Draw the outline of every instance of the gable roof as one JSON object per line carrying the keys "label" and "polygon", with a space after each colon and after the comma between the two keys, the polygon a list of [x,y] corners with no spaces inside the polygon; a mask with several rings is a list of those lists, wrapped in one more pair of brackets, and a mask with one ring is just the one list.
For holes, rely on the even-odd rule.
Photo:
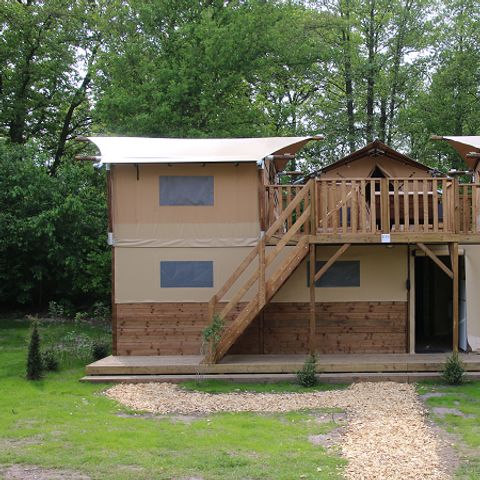
{"label": "gable roof", "polygon": [[368,144],[364,147],[348,155],[329,165],[318,170],[314,173],[322,173],[327,172],[362,158],[369,156],[383,155],[408,165],[430,172],[435,171],[434,169],[414,160],[408,156],[399,152],[377,139]]}
{"label": "gable roof", "polygon": [[458,153],[462,157],[464,161],[470,169],[475,169],[480,159],[478,158],[467,156],[471,153],[480,153],[480,136],[442,136],[438,137],[432,137],[433,139],[437,139],[446,140]]}
{"label": "gable roof", "polygon": [[[258,162],[271,155],[294,154],[309,142],[313,140],[321,140],[321,136],[308,136],[306,137],[281,137],[194,139],[166,138],[124,137],[87,137],[89,141],[95,144],[101,152],[101,163],[129,164],[168,163],[193,163]],[[280,159],[278,167],[282,167],[287,163],[288,159]]]}

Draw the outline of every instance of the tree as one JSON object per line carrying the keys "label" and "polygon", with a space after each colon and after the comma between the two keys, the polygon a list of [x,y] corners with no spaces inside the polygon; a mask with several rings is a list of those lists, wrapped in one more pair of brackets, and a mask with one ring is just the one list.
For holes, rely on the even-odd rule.
{"label": "tree", "polygon": [[3,173],[0,177],[0,250],[0,304],[23,304],[43,307],[51,300],[67,300],[77,304],[107,300],[110,288],[110,253],[106,241],[107,220],[105,194],[105,173],[88,165],[63,161],[55,177],[49,174],[47,156],[38,154],[35,147],[21,146],[9,146],[0,140],[0,165]]}
{"label": "tree", "polygon": [[84,108],[87,103],[95,54],[99,44],[98,34],[94,26],[95,12],[99,7],[91,0],[51,0],[47,2],[31,0],[3,1],[0,11],[0,30],[2,34],[0,42],[0,135],[5,135],[13,144],[24,144],[32,140],[51,156],[50,164],[53,173],[57,170],[67,147],[66,143],[74,134],[87,128],[90,123],[89,107]]}
{"label": "tree", "polygon": [[43,372],[43,367],[41,354],[40,347],[40,336],[39,336],[37,323],[35,322],[33,325],[31,336],[28,349],[27,366],[27,371],[26,376],[28,380],[38,380],[42,378]]}

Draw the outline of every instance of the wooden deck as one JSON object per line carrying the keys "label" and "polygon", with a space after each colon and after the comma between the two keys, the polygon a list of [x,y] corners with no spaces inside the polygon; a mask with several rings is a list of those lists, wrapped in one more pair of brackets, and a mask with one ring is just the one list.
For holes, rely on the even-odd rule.
{"label": "wooden deck", "polygon": [[[191,356],[110,356],[86,366],[86,372],[89,377],[102,376],[126,376],[131,375],[150,376],[164,376],[163,381],[168,381],[168,375],[208,375],[209,379],[215,375],[237,375],[241,376],[246,374],[267,376],[290,375],[301,369],[306,356],[302,355],[227,355],[217,364],[201,364],[202,357],[198,355]],[[364,374],[384,374],[437,373],[441,371],[448,354],[337,354],[335,355],[318,355],[317,372],[324,374],[352,374],[360,376]],[[460,356],[465,365],[467,371],[473,373],[480,372],[480,354],[461,354]]]}

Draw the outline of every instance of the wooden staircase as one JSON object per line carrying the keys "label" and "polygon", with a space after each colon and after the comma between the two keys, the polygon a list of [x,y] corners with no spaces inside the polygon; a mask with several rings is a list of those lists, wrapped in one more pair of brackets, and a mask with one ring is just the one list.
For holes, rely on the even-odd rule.
{"label": "wooden staircase", "polygon": [[[315,232],[314,189],[314,183],[311,179],[286,207],[266,232],[257,245],[242,262],[216,294],[212,298],[209,303],[209,318],[212,319],[216,313],[224,320],[233,311],[239,311],[233,320],[222,333],[220,339],[211,351],[203,358],[202,363],[216,363],[225,356],[229,349],[285,283],[309,252],[309,234]],[[255,269],[219,313],[217,311],[218,305],[239,279],[256,262]],[[239,310],[239,305],[247,294],[253,290],[253,297]],[[277,243],[267,251],[266,243],[273,239],[278,239]],[[295,247],[286,252],[286,247],[293,244]]]}

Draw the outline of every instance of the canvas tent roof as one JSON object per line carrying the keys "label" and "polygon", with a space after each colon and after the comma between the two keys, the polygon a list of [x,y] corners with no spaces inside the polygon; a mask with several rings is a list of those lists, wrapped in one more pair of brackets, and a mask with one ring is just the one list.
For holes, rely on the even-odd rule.
{"label": "canvas tent roof", "polygon": [[471,153],[480,153],[480,136],[443,136],[438,138],[447,141],[459,154],[463,159],[470,169],[474,169],[479,161],[479,158],[469,157],[468,154]]}
{"label": "canvas tent roof", "polygon": [[[95,144],[101,152],[101,162],[106,163],[136,163],[194,163],[257,162],[270,155],[294,154],[311,140],[321,140],[321,136],[309,136],[307,137],[283,137],[239,138],[195,139],[126,137],[87,137],[89,141]],[[282,169],[289,159],[276,160],[277,169]]]}

